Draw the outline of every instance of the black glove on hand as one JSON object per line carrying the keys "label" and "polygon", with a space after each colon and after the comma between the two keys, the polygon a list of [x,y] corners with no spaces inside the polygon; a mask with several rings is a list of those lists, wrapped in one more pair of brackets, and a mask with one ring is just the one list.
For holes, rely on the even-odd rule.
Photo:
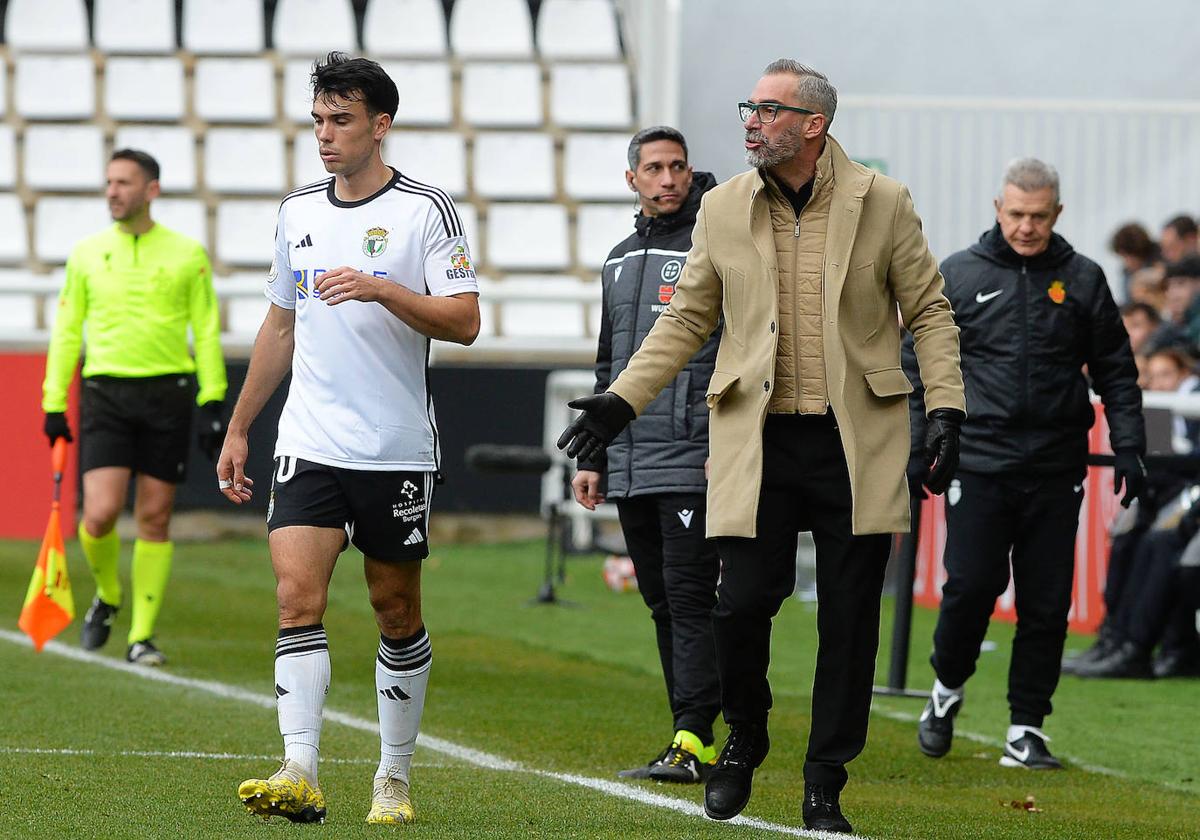
{"label": "black glove on hand", "polygon": [[928,474],[923,482],[929,491],[936,495],[942,495],[949,486],[957,469],[959,460],[959,441],[961,424],[966,415],[957,409],[947,408],[933,409],[928,416],[924,453]]}
{"label": "black glove on hand", "polygon": [[58,438],[65,438],[68,443],[73,442],[73,439],[69,424],[63,412],[49,412],[45,414],[44,427],[44,432],[47,437],[52,448]]}
{"label": "black glove on hand", "polygon": [[906,475],[910,496],[917,499],[924,499],[929,496],[923,485],[928,476],[928,468],[922,455],[915,455],[910,458],[906,471]]}
{"label": "black glove on hand", "polygon": [[200,406],[197,441],[200,450],[207,458],[215,463],[222,447],[226,430],[226,426],[223,417],[223,401],[211,401]]}
{"label": "black glove on hand", "polygon": [[1144,493],[1146,482],[1146,471],[1139,454],[1136,450],[1125,449],[1115,452],[1114,475],[1114,494],[1119,494],[1123,485],[1125,492],[1120,502],[1123,507],[1128,508],[1134,499],[1139,497]]}
{"label": "black glove on hand", "polygon": [[565,449],[568,457],[577,459],[582,462],[594,462],[601,456],[612,441],[636,416],[632,407],[622,398],[610,391],[569,401],[568,406],[583,412],[560,436],[556,444],[559,449]]}

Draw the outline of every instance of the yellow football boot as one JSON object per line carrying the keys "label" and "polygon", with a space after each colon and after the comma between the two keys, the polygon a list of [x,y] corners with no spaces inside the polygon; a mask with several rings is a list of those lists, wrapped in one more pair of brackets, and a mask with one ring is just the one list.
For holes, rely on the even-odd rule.
{"label": "yellow football boot", "polygon": [[239,784],[238,797],[251,813],[266,819],[272,816],[281,816],[295,823],[322,823],[326,815],[326,800],[321,790],[310,783],[296,762],[285,759],[279,769],[267,779],[249,779]]}
{"label": "yellow football boot", "polygon": [[394,824],[409,823],[415,821],[415,813],[410,799],[408,782],[399,775],[399,768],[394,766],[389,768],[385,777],[376,778],[374,782],[371,808],[366,819],[367,824]]}

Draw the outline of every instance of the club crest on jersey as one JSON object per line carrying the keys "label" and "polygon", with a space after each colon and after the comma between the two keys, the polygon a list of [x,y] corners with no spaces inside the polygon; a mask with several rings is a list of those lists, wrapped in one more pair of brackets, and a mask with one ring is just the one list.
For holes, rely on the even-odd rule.
{"label": "club crest on jersey", "polygon": [[455,248],[451,256],[450,262],[452,267],[446,271],[447,279],[460,279],[473,278],[476,276],[469,257],[464,246],[458,244]]}
{"label": "club crest on jersey", "polygon": [[367,230],[363,242],[363,252],[369,257],[375,257],[379,256],[386,250],[388,231],[380,227],[374,227]]}
{"label": "club crest on jersey", "polygon": [[1047,291],[1049,298],[1056,304],[1060,305],[1065,301],[1066,293],[1065,284],[1060,280],[1054,280],[1051,284]]}

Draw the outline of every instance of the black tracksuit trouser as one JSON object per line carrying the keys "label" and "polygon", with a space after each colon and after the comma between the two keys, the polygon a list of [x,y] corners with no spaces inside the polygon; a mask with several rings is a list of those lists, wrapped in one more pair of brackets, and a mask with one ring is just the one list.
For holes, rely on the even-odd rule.
{"label": "black tracksuit trouser", "polygon": [[1008,677],[1008,699],[1012,724],[1040,727],[1052,709],[1051,699],[1059,679],[1073,586],[1075,541],[1082,493],[1083,472],[1028,479],[960,472],[948,491],[946,509],[947,537],[943,559],[946,572],[931,661],[938,679],[948,687],[961,687],[973,673],[996,600],[1006,590],[1011,576],[1014,584],[1017,621]]}
{"label": "black tracksuit trouser", "polygon": [[891,541],[890,534],[852,535],[850,480],[839,434],[832,413],[823,415],[768,415],[762,432],[763,473],[754,538],[718,537],[722,573],[714,619],[724,715],[727,723],[765,723],[773,701],[767,677],[770,655],[772,620],[794,589],[798,531],[811,531],[816,545],[817,624],[819,643],[813,684],[811,728],[804,770],[805,781],[841,791],[848,777],[844,766],[862,751],[866,738],[879,633],[880,598]]}
{"label": "black tracksuit trouser", "polygon": [[655,624],[658,648],[675,730],[689,730],[707,744],[713,744],[713,723],[720,709],[720,691],[712,629],[712,611],[715,604],[719,562],[715,544],[706,538],[706,502],[704,494],[654,494],[615,500],[628,551],[635,568],[639,589]]}

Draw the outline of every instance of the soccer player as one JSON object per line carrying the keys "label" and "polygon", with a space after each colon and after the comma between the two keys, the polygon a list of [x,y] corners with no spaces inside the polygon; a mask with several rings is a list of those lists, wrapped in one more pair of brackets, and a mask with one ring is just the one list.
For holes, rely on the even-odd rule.
{"label": "soccer player", "polygon": [[[104,646],[123,598],[118,569],[120,546],[114,524],[125,505],[131,475],[136,477],[134,512],[137,531],[132,560],[132,615],[126,660],[140,665],[163,665],[165,658],[152,639],[174,555],[169,529],[177,484],[185,479],[194,396],[200,408],[199,448],[213,459],[223,436],[222,404],[228,384],[219,339],[219,317],[208,258],[201,243],[154,222],[150,204],[159,194],[159,163],[145,151],[115,150],[107,167],[107,198],[114,225],[79,242],[70,255],[49,348],[43,391],[44,430],[52,446],[59,437],[73,440],[66,414],[68,391],[78,363],[86,323],[87,339],[80,408],[83,514],[77,535],[98,589],[82,625],[81,644],[87,650]],[[196,356],[188,354],[189,326]]]}
{"label": "soccer player", "polygon": [[279,623],[273,679],[286,758],[270,778],[246,780],[237,795],[252,813],[303,822],[322,821],[327,808],[317,778],[322,709],[330,678],[330,659],[323,621],[329,581],[339,554],[351,543],[363,553],[369,597],[381,635],[375,671],[382,748],[367,823],[402,823],[414,820],[408,778],[431,665],[431,645],[421,617],[420,563],[428,554],[429,503],[439,466],[439,443],[427,373],[430,338],[471,345],[479,330],[478,288],[462,226],[452,201],[441,190],[412,180],[383,163],[380,148],[398,107],[398,88],[377,63],[335,52],[314,64],[312,114],[322,162],[332,177],[291,192],[279,206],[274,258],[265,293],[272,304],[255,341],[246,382],[235,407],[217,470],[220,490],[235,504],[251,500],[254,481],[244,474],[249,426],[290,369],[292,377],[275,448],[275,469],[267,515],[270,554],[276,577]]}

